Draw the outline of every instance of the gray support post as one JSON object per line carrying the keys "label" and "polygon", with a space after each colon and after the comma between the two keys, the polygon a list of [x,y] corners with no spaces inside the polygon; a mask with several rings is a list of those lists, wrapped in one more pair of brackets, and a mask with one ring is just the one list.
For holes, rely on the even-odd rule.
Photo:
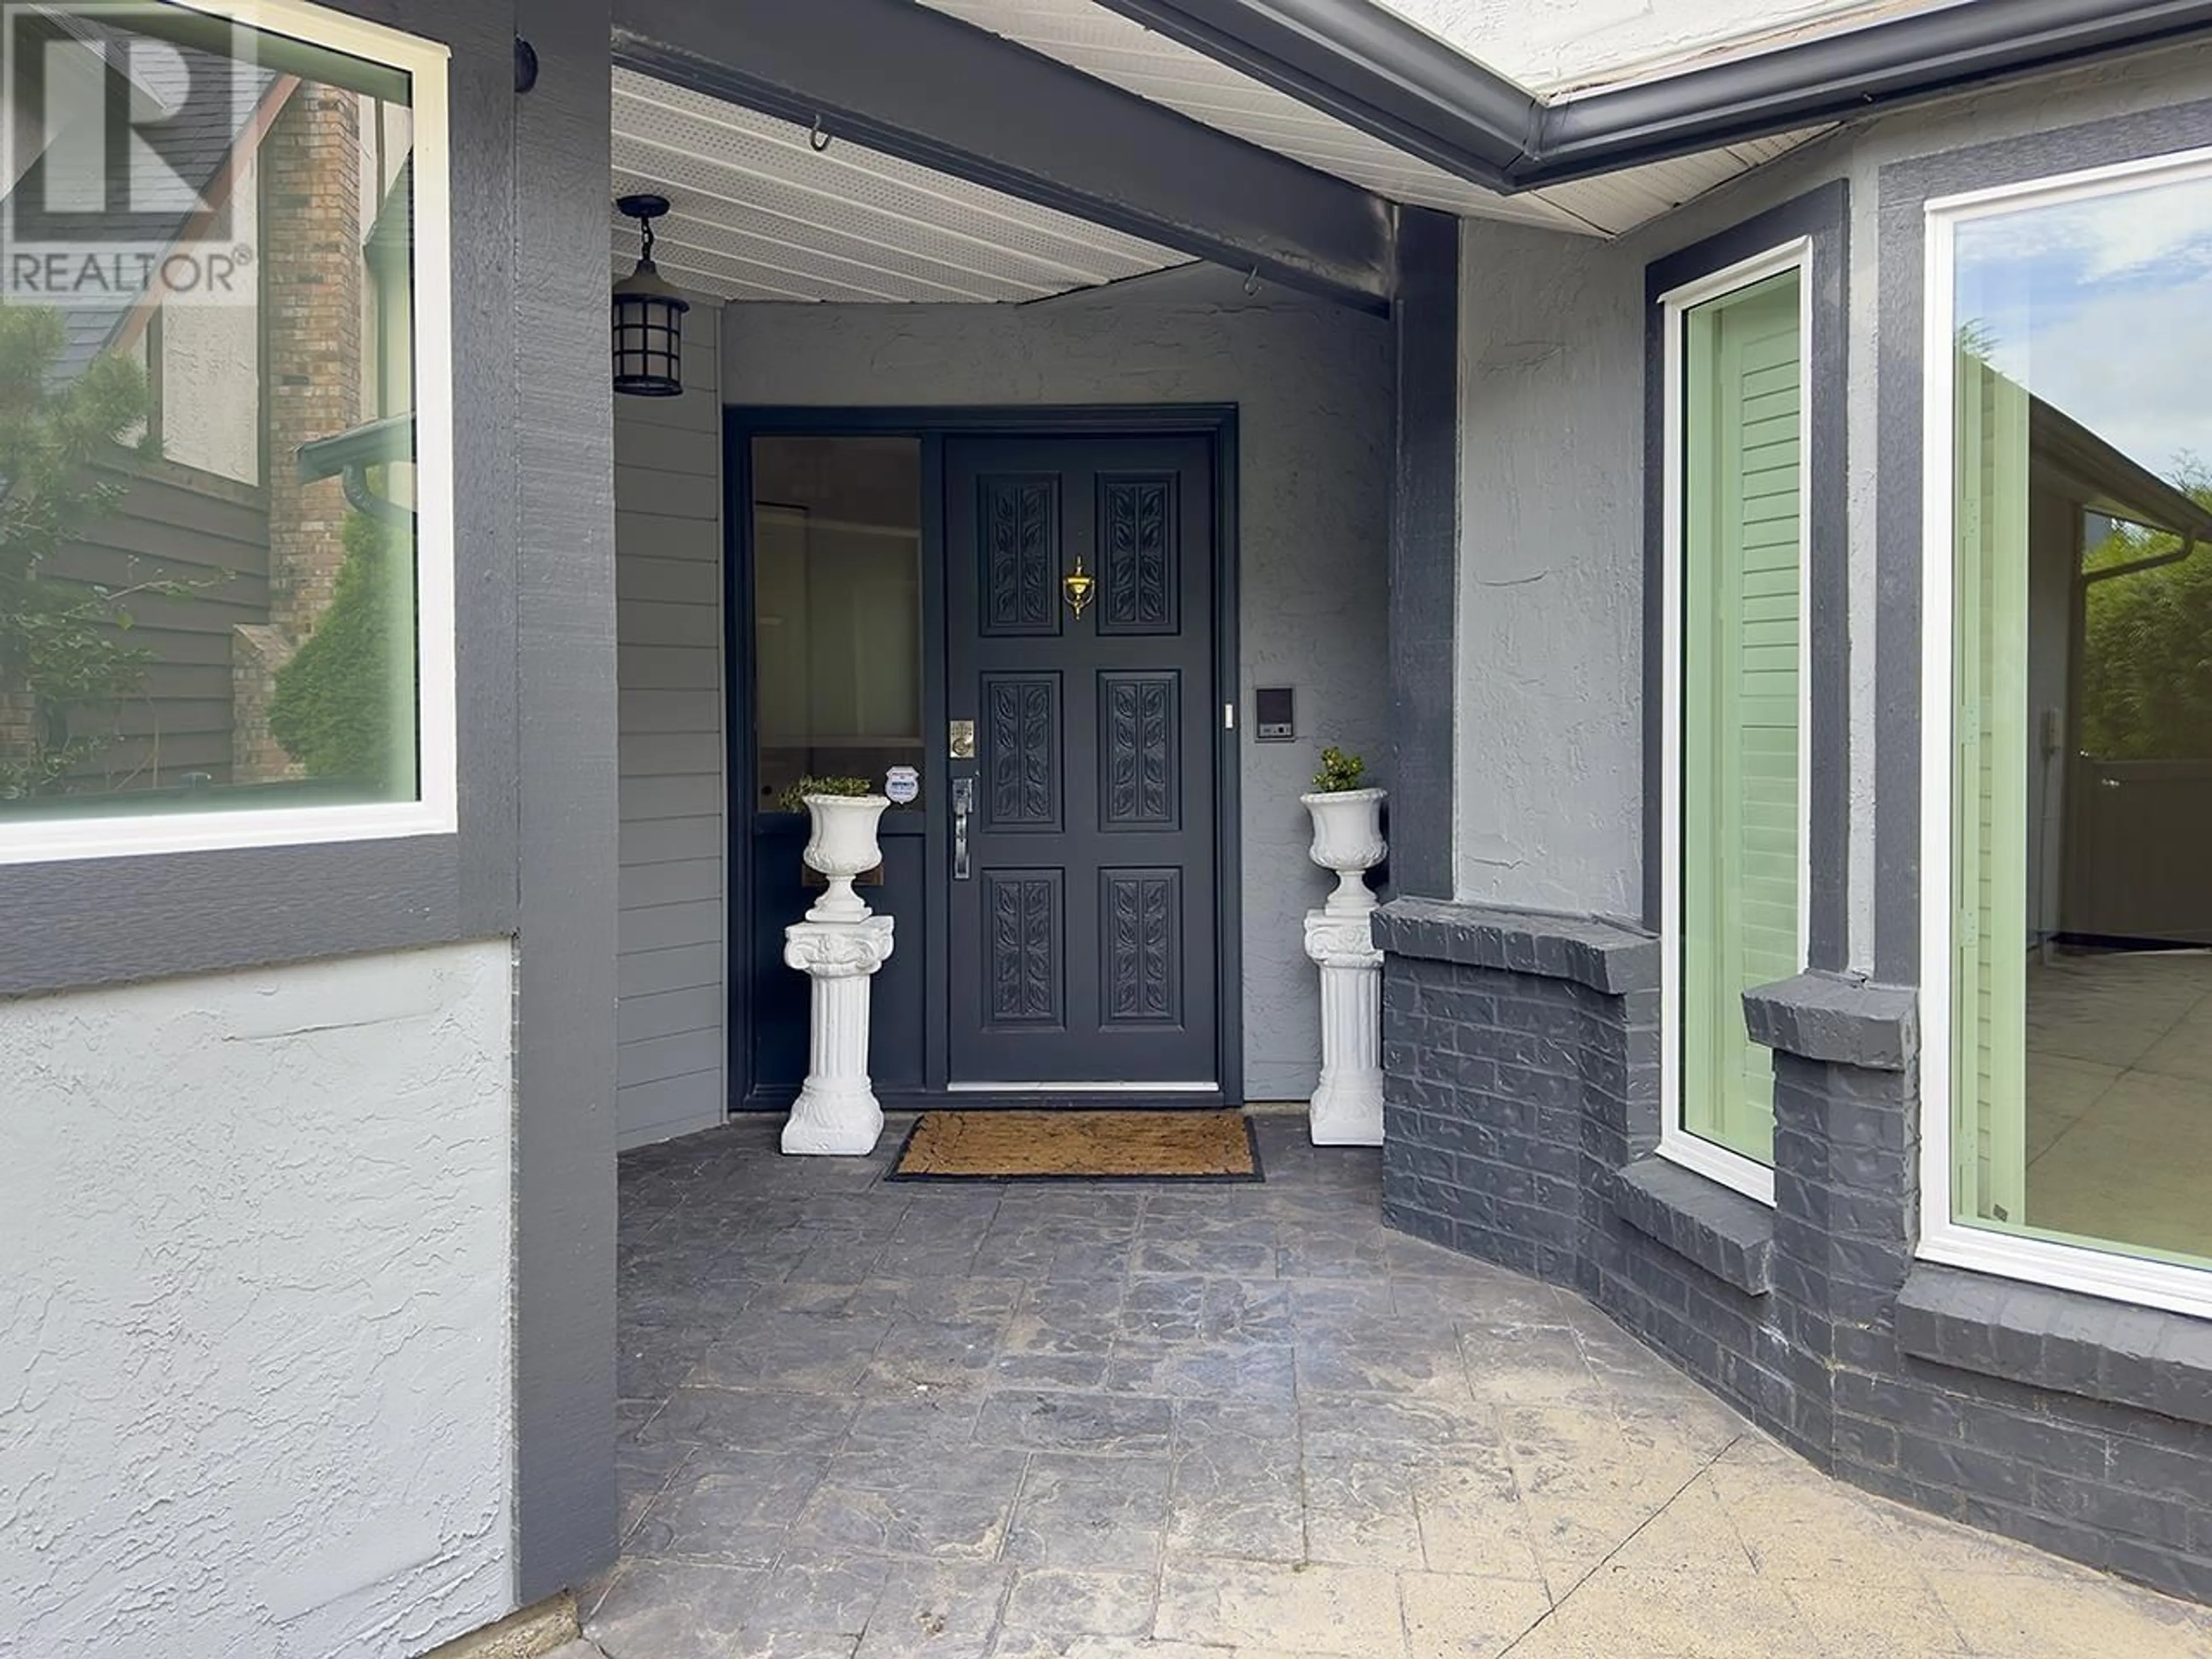
{"label": "gray support post", "polygon": [[1389,599],[1390,677],[1391,885],[1398,894],[1449,898],[1454,890],[1452,832],[1455,735],[1454,708],[1459,525],[1459,221],[1449,213],[1401,207],[1392,318],[1396,374],[1396,424]]}
{"label": "gray support post", "polygon": [[617,787],[611,397],[608,347],[611,15],[605,0],[518,0],[515,27],[534,46],[541,70],[534,90],[518,100],[514,177],[518,325],[519,526],[520,924],[515,1197],[518,1600],[526,1605],[586,1579],[612,1559],[617,1540],[613,1470]]}

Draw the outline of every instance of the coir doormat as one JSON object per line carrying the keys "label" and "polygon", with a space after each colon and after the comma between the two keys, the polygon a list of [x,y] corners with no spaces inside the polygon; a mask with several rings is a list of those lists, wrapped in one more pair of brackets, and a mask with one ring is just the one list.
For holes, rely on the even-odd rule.
{"label": "coir doormat", "polygon": [[908,1134],[890,1179],[1057,1179],[1258,1182],[1264,1179],[1250,1119],[1237,1110],[947,1110],[925,1111]]}

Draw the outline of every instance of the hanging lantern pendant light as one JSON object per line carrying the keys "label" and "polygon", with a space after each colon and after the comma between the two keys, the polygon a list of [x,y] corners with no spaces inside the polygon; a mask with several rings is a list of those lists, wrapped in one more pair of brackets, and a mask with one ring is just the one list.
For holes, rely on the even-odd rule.
{"label": "hanging lantern pendant light", "polygon": [[622,394],[662,397],[679,395],[682,392],[681,319],[690,303],[660,276],[653,260],[653,234],[652,221],[670,210],[667,198],[658,195],[638,194],[623,196],[615,204],[621,213],[640,222],[642,247],[634,274],[615,284],[611,294],[613,390]]}

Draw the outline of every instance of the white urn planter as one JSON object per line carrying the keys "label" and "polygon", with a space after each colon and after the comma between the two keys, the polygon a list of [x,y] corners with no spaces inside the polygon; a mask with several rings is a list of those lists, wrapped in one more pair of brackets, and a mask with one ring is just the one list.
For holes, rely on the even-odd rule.
{"label": "white urn planter", "polygon": [[802,854],[805,865],[827,878],[827,890],[806,914],[810,921],[856,921],[871,915],[870,908],[854,890],[854,878],[876,867],[882,859],[877,833],[881,815],[891,803],[882,793],[855,796],[809,794],[802,799],[811,819],[811,836]]}
{"label": "white urn planter", "polygon": [[1307,913],[1304,923],[1305,951],[1321,970],[1322,1060],[1318,1086],[1310,1105],[1310,1136],[1315,1145],[1381,1146],[1383,1138],[1382,1079],[1380,1053],[1381,951],[1372,945],[1370,920],[1376,902],[1364,875],[1382,860],[1388,848],[1381,830],[1381,809],[1388,792],[1377,788],[1304,794],[1300,799],[1314,822],[1310,859],[1340,878],[1324,906]]}
{"label": "white urn planter", "polygon": [[1376,787],[1301,795],[1300,799],[1311,816],[1314,831],[1310,855],[1315,864],[1337,873],[1340,881],[1325,907],[1334,915],[1363,914],[1375,908],[1376,899],[1365,884],[1364,873],[1380,863],[1388,851],[1381,830],[1381,809],[1388,792]]}
{"label": "white urn planter", "polygon": [[876,829],[889,799],[875,794],[862,796],[810,795],[805,798],[812,828],[802,859],[827,881],[826,890],[801,921],[786,929],[785,963],[811,977],[809,1071],[781,1133],[781,1150],[793,1155],[866,1156],[876,1147],[884,1121],[866,1070],[870,1029],[870,980],[893,951],[893,918],[876,915],[854,890],[854,879],[881,862]]}

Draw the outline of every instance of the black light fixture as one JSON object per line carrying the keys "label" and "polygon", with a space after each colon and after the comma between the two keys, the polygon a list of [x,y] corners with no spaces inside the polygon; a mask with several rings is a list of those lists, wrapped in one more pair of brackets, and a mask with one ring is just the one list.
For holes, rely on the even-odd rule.
{"label": "black light fixture", "polygon": [[640,222],[642,244],[640,259],[632,275],[615,284],[612,292],[612,340],[613,390],[619,394],[659,397],[676,396],[682,392],[680,321],[690,304],[659,276],[653,259],[653,220],[669,211],[668,199],[655,194],[631,194],[617,199],[617,210]]}

